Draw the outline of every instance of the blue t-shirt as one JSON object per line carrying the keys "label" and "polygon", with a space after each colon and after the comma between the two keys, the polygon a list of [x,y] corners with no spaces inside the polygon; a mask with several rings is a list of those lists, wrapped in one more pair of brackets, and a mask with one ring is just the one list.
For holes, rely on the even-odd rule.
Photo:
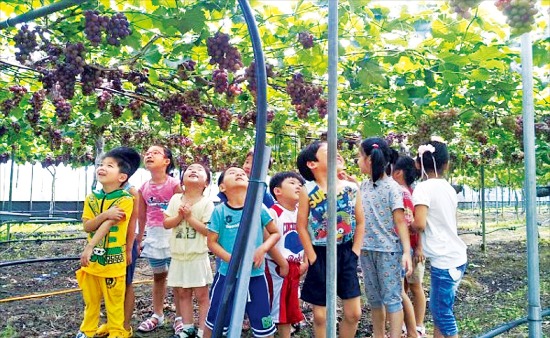
{"label": "blue t-shirt", "polygon": [[[306,182],[306,187],[308,194],[310,210],[308,220],[308,230],[313,245],[320,246],[326,246],[328,233],[328,202],[326,198],[326,194],[314,181]],[[345,243],[352,240],[356,229],[355,208],[358,189],[355,185],[347,185],[338,193],[336,202],[337,216],[337,244]]]}
{"label": "blue t-shirt", "polygon": [[[227,252],[232,253],[243,211],[243,208],[235,209],[225,203],[221,203],[215,207],[208,225],[208,230],[216,233],[219,235],[218,242]],[[266,207],[262,205],[261,216],[261,226],[256,236],[256,249],[264,242],[263,235],[263,231],[265,227],[272,219]],[[218,270],[220,274],[225,276],[227,274],[229,263],[221,260]],[[264,262],[259,268],[252,268],[251,277],[254,277],[264,275]]]}
{"label": "blue t-shirt", "polygon": [[[275,203],[274,199],[267,189],[267,187],[266,186],[263,198],[263,203],[267,208],[271,208]],[[223,203],[227,202],[227,198],[224,192],[219,192],[218,195],[217,195],[221,202]]]}
{"label": "blue t-shirt", "polygon": [[393,211],[397,209],[404,209],[403,195],[401,186],[390,177],[386,176],[373,184],[370,179],[365,181],[361,184],[361,193],[362,201],[365,217],[365,234],[362,249],[366,250],[382,252],[401,252],[403,251],[401,242],[396,230],[393,218]]}

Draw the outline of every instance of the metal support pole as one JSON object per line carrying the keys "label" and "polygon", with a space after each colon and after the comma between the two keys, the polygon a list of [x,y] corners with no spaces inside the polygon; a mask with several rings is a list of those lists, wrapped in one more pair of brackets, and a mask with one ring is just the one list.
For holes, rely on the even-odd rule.
{"label": "metal support pole", "polygon": [[525,192],[524,199],[526,214],[527,238],[527,255],[528,293],[528,305],[529,337],[542,337],[542,327],[540,293],[540,279],[537,224],[536,217],[536,172],[535,149],[534,114],[533,83],[532,45],[530,33],[526,33],[521,36],[521,53],[523,96],[522,104],[523,108],[523,139],[525,166]]}
{"label": "metal support pole", "polygon": [[10,170],[10,182],[9,191],[8,202],[9,200],[8,207],[8,211],[13,211],[12,199],[13,191],[13,177],[14,173],[15,155],[15,147],[12,147],[11,157]]}
{"label": "metal support pole", "polygon": [[13,18],[10,18],[4,21],[0,22],[0,29],[2,29],[15,26],[17,24],[26,22],[31,21],[37,18],[49,15],[49,14],[66,9],[67,8],[81,4],[89,0],[63,0],[58,2],[24,13]]}
{"label": "metal support pole", "polygon": [[483,252],[486,252],[486,231],[485,202],[485,174],[484,165],[481,165],[480,170],[481,190],[480,188],[481,194],[481,204],[482,226],[482,243],[481,248]]}
{"label": "metal support pole", "polygon": [[[260,186],[253,205],[254,211],[251,218],[252,222],[250,226],[249,234],[246,246],[249,249],[245,251],[239,271],[237,287],[233,303],[233,308],[228,337],[241,337],[244,314],[247,301],[251,272],[257,237],[253,234],[257,234],[261,227],[260,222],[264,191]],[[264,155],[264,162],[262,165],[262,177],[266,177],[268,165],[270,158],[270,150],[267,146]]]}
{"label": "metal support pole", "polygon": [[[250,261],[243,261],[246,252],[255,250],[250,245],[249,236],[252,222],[259,223],[265,186],[260,187],[265,180],[270,153],[270,149],[266,147],[267,101],[267,78],[264,59],[259,32],[249,4],[247,0],[238,0],[239,4],[243,12],[250,36],[254,53],[257,84],[257,112],[255,146],[252,168],[244,209],[228,269],[224,291],[215,322],[212,337],[217,338],[222,337],[224,324],[226,316],[232,314],[229,337],[239,337],[242,327],[242,321],[246,304],[246,299],[240,299],[244,290],[240,290],[234,299],[233,304],[229,304],[229,300],[234,291],[237,280],[237,273],[240,268],[242,274],[247,269],[249,277],[252,266],[252,256],[246,256]],[[238,280],[239,284],[246,283],[246,290],[248,290],[249,279],[241,275]]]}
{"label": "metal support pole", "polygon": [[337,254],[336,235],[336,178],[337,127],[338,59],[338,0],[329,0],[328,41],[328,58],[329,62],[328,71],[328,131],[327,135],[328,151],[328,170],[327,193],[328,221],[326,286],[327,295],[326,304],[327,317],[326,333],[326,337],[333,338],[337,337],[336,322],[337,324],[336,311],[337,304],[336,299]]}

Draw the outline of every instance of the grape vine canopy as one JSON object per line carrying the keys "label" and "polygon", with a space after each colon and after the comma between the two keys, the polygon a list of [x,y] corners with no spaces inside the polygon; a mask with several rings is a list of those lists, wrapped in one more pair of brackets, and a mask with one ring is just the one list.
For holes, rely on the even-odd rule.
{"label": "grape vine canopy", "polygon": [[[106,148],[127,144],[140,149],[159,141],[174,148],[180,165],[199,160],[219,169],[233,161],[239,162],[253,143],[255,116],[255,85],[254,62],[246,26],[235,1],[138,1],[99,1],[86,2],[0,31],[0,163],[13,156],[16,162],[41,162],[45,167],[62,163],[79,166],[94,162],[96,140],[104,140]],[[534,65],[536,70],[534,94],[538,178],[541,183],[550,181],[550,118],[548,8],[531,0],[498,0],[496,4],[477,1],[415,2],[398,10],[383,2],[352,0],[340,2],[339,83],[338,118],[340,151],[352,158],[356,139],[376,134],[385,136],[395,146],[405,149],[436,133],[447,140],[454,153],[452,175],[462,183],[478,186],[478,165],[488,164],[497,184],[520,185],[522,179],[521,110],[518,35],[532,29]],[[283,8],[274,1],[252,1],[266,55],[268,82],[268,144],[272,147],[277,169],[290,167],[300,147],[326,129],[327,7],[325,1],[286,1]],[[0,21],[53,3],[49,1],[6,0],[0,6]],[[507,23],[493,19],[497,8],[507,17]]]}

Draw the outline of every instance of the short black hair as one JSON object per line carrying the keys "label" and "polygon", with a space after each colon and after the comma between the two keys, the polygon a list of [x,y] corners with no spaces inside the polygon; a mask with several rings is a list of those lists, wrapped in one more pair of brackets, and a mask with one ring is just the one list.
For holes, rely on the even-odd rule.
{"label": "short black hair", "polygon": [[[425,151],[422,155],[422,162],[420,156],[417,157],[416,160],[419,164],[423,164],[423,167],[426,172],[435,172],[439,175],[443,174],[445,165],[449,162],[449,154],[447,146],[444,142],[436,141],[431,141],[421,144],[424,145],[432,145],[435,150],[433,153],[429,151]],[[434,163],[437,168],[438,169],[434,168]]]}
{"label": "short black hair", "polygon": [[414,182],[414,181],[420,177],[420,174],[415,164],[415,160],[410,156],[402,155],[397,160],[394,165],[394,171],[398,170],[402,170],[404,174],[405,183],[410,187]]}
{"label": "short black hair", "polygon": [[127,147],[117,147],[104,154],[102,158],[112,158],[116,161],[119,168],[120,172],[127,175],[127,179],[124,183],[136,172],[140,165],[141,159],[139,153],[135,150],[131,148]]}
{"label": "short black hair", "polygon": [[270,192],[272,196],[276,199],[276,196],[274,192],[274,189],[278,187],[280,188],[281,187],[284,180],[288,178],[294,178],[298,180],[302,185],[305,184],[305,181],[301,175],[295,172],[291,171],[283,171],[285,172],[280,172],[271,177],[269,185]]}
{"label": "short black hair", "polygon": [[309,167],[308,167],[307,163],[311,161],[318,161],[316,154],[321,146],[327,142],[317,140],[307,146],[301,150],[297,158],[297,167],[300,173],[305,180],[310,181],[314,181],[315,179],[313,173]]}
{"label": "short black hair", "polygon": [[392,159],[392,153],[391,149],[383,138],[377,137],[372,137],[366,139],[361,142],[360,147],[360,151],[365,155],[371,157],[371,174],[373,183],[377,182],[382,177],[385,172],[386,168]]}

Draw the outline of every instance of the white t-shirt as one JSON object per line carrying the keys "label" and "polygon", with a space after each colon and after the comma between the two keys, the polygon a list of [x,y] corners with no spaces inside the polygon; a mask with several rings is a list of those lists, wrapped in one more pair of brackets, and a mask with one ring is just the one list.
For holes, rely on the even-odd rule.
{"label": "white t-shirt", "polygon": [[[191,260],[202,257],[204,253],[208,253],[207,241],[206,237],[195,230],[186,220],[182,220],[177,227],[173,229],[170,240],[170,247],[172,258],[183,260]],[[206,224],[210,221],[211,215],[214,209],[214,205],[208,196],[204,196],[191,207],[191,212],[193,217],[201,222]],[[166,216],[171,217],[178,215],[178,210],[182,202],[182,192],[172,196],[170,200],[167,208],[164,212]]]}
{"label": "white t-shirt", "polygon": [[[279,230],[281,237],[276,246],[285,259],[295,261],[302,262],[303,256],[303,248],[296,229],[297,209],[293,211],[287,209],[277,203],[270,208],[271,214]],[[268,259],[272,259],[268,253],[266,256]]]}
{"label": "white t-shirt", "polygon": [[460,266],[467,262],[467,245],[458,237],[456,216],[457,208],[457,197],[456,192],[448,182],[444,179],[435,178],[418,183],[413,192],[413,201],[414,205],[424,205],[428,207],[428,211],[425,230],[421,234],[421,238],[423,247],[426,257],[430,259],[431,265],[440,269],[448,269]]}

